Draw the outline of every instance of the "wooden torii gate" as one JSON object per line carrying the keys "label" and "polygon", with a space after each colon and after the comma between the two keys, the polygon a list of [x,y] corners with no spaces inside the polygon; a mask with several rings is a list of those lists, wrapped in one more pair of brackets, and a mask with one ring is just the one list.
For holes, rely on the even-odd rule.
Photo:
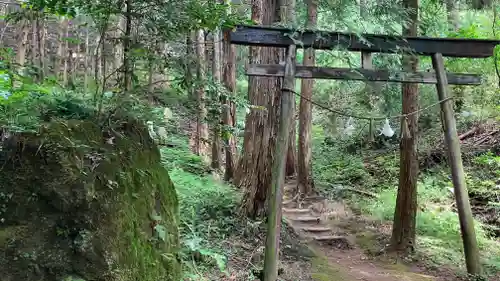
{"label": "wooden torii gate", "polygon": [[[465,181],[459,141],[452,102],[449,97],[448,84],[465,85],[481,85],[481,76],[472,74],[446,73],[443,57],[485,58],[493,56],[495,46],[500,44],[499,40],[462,39],[418,37],[399,37],[369,34],[358,35],[347,33],[307,30],[298,31],[293,29],[259,26],[247,26],[241,25],[232,30],[225,31],[225,39],[233,44],[264,47],[279,47],[288,49],[284,65],[249,65],[247,75],[254,76],[283,77],[279,132],[277,142],[281,144],[276,146],[277,159],[272,167],[272,184],[271,188],[269,225],[266,243],[266,255],[270,254],[276,257],[279,246],[279,230],[276,226],[281,223],[282,187],[284,183],[284,170],[288,145],[288,134],[292,118],[292,101],[294,97],[295,78],[354,80],[436,84],[437,91],[443,116],[442,120],[445,133],[445,141],[447,145],[463,243],[468,273],[477,274],[481,273],[479,254],[475,233],[472,213]],[[331,50],[339,47],[352,51],[362,52],[363,65],[371,65],[371,53],[401,53],[431,56],[434,72],[407,72],[383,70],[315,67],[311,66],[295,66],[296,47],[299,41],[302,48],[312,48],[322,50]],[[293,40],[289,34],[294,34]]]}

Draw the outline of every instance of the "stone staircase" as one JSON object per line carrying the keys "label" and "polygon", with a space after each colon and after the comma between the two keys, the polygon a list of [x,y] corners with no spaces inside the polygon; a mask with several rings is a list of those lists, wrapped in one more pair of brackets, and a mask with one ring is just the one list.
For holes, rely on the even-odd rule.
{"label": "stone staircase", "polygon": [[327,199],[321,196],[312,196],[301,199],[292,198],[297,185],[295,180],[289,180],[285,183],[282,212],[284,221],[290,226],[299,237],[309,242],[313,241],[328,244],[343,249],[348,249],[352,248],[353,243],[332,223],[332,216],[336,211],[329,209],[330,204]]}

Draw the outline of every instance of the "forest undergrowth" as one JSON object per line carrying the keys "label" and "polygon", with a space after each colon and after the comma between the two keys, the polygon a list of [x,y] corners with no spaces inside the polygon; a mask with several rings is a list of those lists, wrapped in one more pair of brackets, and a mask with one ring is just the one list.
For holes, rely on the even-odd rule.
{"label": "forest undergrowth", "polygon": [[[457,1],[403,0],[401,6],[389,1],[284,1],[279,13],[273,8],[277,1],[99,1],[8,1],[0,4],[0,134],[3,140],[24,133],[35,134],[46,129],[47,124],[91,119],[106,129],[117,111],[124,115],[115,120],[122,125],[132,119],[148,126],[149,142],[155,139],[161,150],[161,161],[175,185],[177,196],[168,193],[171,210],[179,208],[179,218],[171,212],[171,252],[160,253],[156,258],[183,265],[183,280],[262,280],[266,231],[266,218],[248,218],[264,214],[270,195],[267,189],[273,178],[270,167],[277,163],[276,147],[277,119],[284,116],[276,111],[281,92],[278,80],[247,79],[246,67],[256,63],[281,63],[284,55],[232,44],[227,32],[239,24],[280,25],[302,28],[345,32],[474,39],[500,39],[499,1]],[[386,81],[358,81],[319,79],[312,84],[296,81],[297,130],[289,136],[286,168],[295,167],[302,188],[315,191],[353,213],[336,221],[340,238],[355,237],[355,247],[342,251],[332,246],[305,244],[286,223],[280,231],[279,281],[364,280],[369,281],[424,280],[457,280],[465,276],[463,247],[443,137],[439,103],[434,84],[421,84],[418,88]],[[485,59],[447,58],[444,63],[448,72],[478,74],[483,79],[480,86],[453,85],[449,87],[463,151],[466,177],[483,267],[491,281],[500,281],[500,102],[500,51],[498,47]],[[376,70],[417,69],[421,72],[433,72],[431,57],[418,56],[418,61],[406,59],[410,53],[404,48],[393,54],[374,53],[368,57],[342,48],[315,51],[298,48],[295,60],[305,66],[355,68],[368,66]],[[409,138],[417,141],[420,168],[418,182],[418,215],[414,214],[415,173],[403,169],[414,165],[411,155],[400,170],[399,151],[412,154],[414,145],[402,141],[405,120],[409,121]],[[160,265],[135,249],[147,251],[150,244],[126,243],[124,248],[137,255],[126,262],[138,264],[143,280],[157,280],[141,273]],[[147,235],[149,242],[167,240],[161,216],[141,210]],[[398,236],[404,236],[404,248],[412,247],[416,250],[402,260],[389,255],[385,250],[389,244],[396,250]],[[31,273],[54,275],[61,263],[47,262],[50,266],[39,268],[30,255],[26,257]],[[391,243],[392,220],[407,209],[412,211],[402,215],[409,226],[395,229]],[[377,133],[378,121],[390,123],[392,137],[384,138]],[[140,233],[137,223],[127,220],[127,229],[118,233]],[[397,188],[404,197],[413,197],[396,207]],[[227,179],[210,166],[227,168]],[[414,279],[401,274],[407,271],[423,273]],[[155,167],[166,173],[159,163],[155,144]],[[115,143],[105,134],[104,148]],[[277,271],[274,265],[267,263],[267,274]],[[141,177],[130,176],[139,187],[143,183]],[[8,201],[10,195],[0,193],[0,201]],[[319,217],[305,217],[312,223],[320,222]],[[167,117],[165,106],[172,109],[173,117]],[[18,268],[13,269],[25,274],[25,264]],[[479,264],[468,271],[480,273]],[[168,281],[180,280],[175,272]],[[267,262],[278,260],[267,253]],[[140,196],[131,192],[130,201]],[[311,211],[299,206],[294,211]],[[412,239],[415,222],[417,239]],[[7,208],[0,204],[0,216]],[[48,232],[53,226],[42,229],[36,231]],[[70,146],[86,146],[78,141]],[[409,183],[398,187],[400,179]],[[236,153],[243,158],[239,166]],[[109,265],[101,256],[97,261]]]}
{"label": "forest undergrowth", "polygon": [[[169,145],[162,148],[162,156],[179,193],[182,241],[186,280],[256,280],[262,267],[265,221],[254,221],[241,217],[238,209],[241,198],[240,190],[222,181],[219,174],[209,168],[202,158],[191,153],[188,146],[188,137],[172,122]],[[375,228],[353,224],[352,230],[358,236],[357,243],[368,255],[378,259],[390,237],[391,222],[395,206],[399,163],[398,152],[390,152],[376,157],[346,152],[346,144],[334,146],[326,142],[321,128],[314,127],[314,170],[319,192],[332,200],[346,200],[352,209],[356,211]],[[426,268],[431,272],[446,272],[453,275],[454,267],[460,276],[464,271],[462,245],[457,214],[454,208],[452,187],[445,162],[423,170],[419,182],[419,209],[417,219],[417,238],[416,253],[406,262],[415,263]],[[300,242],[288,228],[282,230],[282,267],[289,278],[282,280],[322,280],[310,277],[318,260],[314,252]],[[498,157],[490,153],[473,157],[466,160],[471,195],[479,193],[495,181],[499,166]],[[477,215],[476,230],[484,264],[487,271],[493,276],[500,271],[500,246],[495,226],[482,223]]]}
{"label": "forest undergrowth", "polygon": [[[387,150],[383,153],[374,153],[367,149],[358,153],[347,153],[345,144],[335,148],[324,144],[321,137],[316,139],[314,149],[315,161],[313,162],[316,179],[320,184],[321,192],[331,198],[346,197],[354,209],[379,222],[381,231],[385,233],[386,242],[388,243],[395,208],[399,173],[399,150]],[[427,164],[425,151],[431,150],[424,145],[420,147],[421,155],[421,170],[418,183],[418,199],[416,260],[427,260],[426,265],[433,269],[446,265],[461,268],[463,264],[463,248],[449,167],[444,159],[439,160],[444,162]],[[500,158],[497,153],[485,152],[478,154],[463,153],[468,188],[475,219],[476,233],[484,264],[488,271],[497,275],[500,270],[500,242],[499,238],[500,214],[498,203],[500,192],[499,186]],[[321,129],[317,128],[317,136],[321,136]]]}
{"label": "forest undergrowth", "polygon": [[[261,220],[251,220],[241,217],[238,209],[241,199],[241,192],[234,187],[223,182],[216,173],[210,172],[201,157],[192,154],[186,146],[187,142],[187,136],[172,136],[175,146],[162,148],[162,155],[178,193],[181,219],[180,226],[183,250],[182,255],[184,263],[184,280],[258,280],[263,264],[265,232],[265,222]],[[288,229],[283,229],[282,234],[282,266],[287,268],[286,273],[291,279],[309,280],[303,270],[309,263],[300,259],[314,256],[309,249],[298,240]]]}

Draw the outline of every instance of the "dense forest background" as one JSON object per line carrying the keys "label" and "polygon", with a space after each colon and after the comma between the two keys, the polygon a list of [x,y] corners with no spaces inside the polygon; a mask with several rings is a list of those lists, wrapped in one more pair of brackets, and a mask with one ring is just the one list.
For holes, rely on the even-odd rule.
{"label": "dense forest background", "polygon": [[[155,235],[168,244],[169,251],[177,252],[181,280],[253,280],[261,274],[273,161],[279,157],[276,155],[281,81],[276,78],[247,77],[248,64],[283,64],[285,51],[271,48],[232,45],[227,41],[227,32],[239,24],[286,26],[296,31],[304,28],[348,32],[361,36],[363,33],[500,40],[500,3],[495,0],[276,0],[233,1],[157,0],[54,1],[0,1],[0,122],[5,149],[13,137],[50,132],[48,124],[61,123],[71,127],[74,120],[91,120],[115,136],[94,147],[92,138],[60,133],[64,145],[79,149],[91,146],[99,151],[99,146],[127,144],[127,149],[149,151],[150,143],[117,125],[132,119],[143,125],[161,153],[161,164],[169,174],[177,195],[165,190],[171,218],[166,229],[153,227]],[[295,115],[286,155],[286,185],[293,185],[299,195],[319,196],[335,204],[345,236],[356,237],[352,244],[363,251],[366,259],[387,259],[386,252],[397,252],[405,257],[404,262],[423,268],[421,274],[461,279],[465,271],[463,248],[435,84],[296,79]],[[500,46],[494,56],[486,59],[446,58],[447,72],[481,74],[481,86],[450,86],[484,276],[500,281]],[[333,256],[345,263],[335,266],[329,253],[325,256],[306,248],[290,227],[282,227],[279,274],[283,280],[330,280],[332,276],[343,278],[344,270],[352,265],[345,257]],[[298,48],[296,63],[324,67],[362,68],[362,55],[345,50],[313,51]],[[372,68],[432,72],[431,57],[420,56],[414,61],[400,54],[372,54]],[[21,219],[9,218],[11,193],[0,189],[0,246],[7,247],[8,233]],[[131,168],[136,160],[158,180],[163,172],[153,161],[132,153]],[[402,141],[401,118],[389,118],[422,109],[408,120],[412,141]],[[146,281],[161,277],[143,261],[137,273]],[[128,178],[138,188],[152,185],[143,174]],[[396,134],[387,137],[386,120],[369,121],[355,116],[388,118],[389,126]],[[83,159],[70,167],[92,167],[91,174],[98,165]],[[393,229],[393,222],[398,213],[414,209]],[[413,199],[402,205],[397,200],[398,192]],[[380,272],[409,271],[413,267],[380,269]],[[179,231],[179,239],[165,239],[166,234]],[[134,260],[150,250],[135,251]],[[135,141],[121,143],[123,135]],[[398,231],[406,238],[394,239]],[[36,195],[40,191],[35,187],[29,192]]]}

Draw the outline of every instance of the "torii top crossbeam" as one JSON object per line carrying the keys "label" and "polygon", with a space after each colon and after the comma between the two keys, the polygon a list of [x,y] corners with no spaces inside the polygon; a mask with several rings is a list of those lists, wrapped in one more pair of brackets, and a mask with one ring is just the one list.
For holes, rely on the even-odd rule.
{"label": "torii top crossbeam", "polygon": [[[311,30],[296,30],[277,27],[255,26],[239,25],[235,29],[226,31],[225,36],[232,44],[268,47],[281,47],[285,48],[292,44],[296,44],[299,47],[320,49],[327,50],[342,47],[350,51],[368,52],[391,53],[412,52],[421,55],[431,55],[436,53],[440,53],[446,57],[486,58],[492,56],[495,46],[500,44],[500,40],[467,39],[453,38],[409,37],[398,37],[385,35],[365,34],[357,35],[353,33],[347,33]],[[301,43],[296,43],[289,37],[293,35],[295,40]]]}

